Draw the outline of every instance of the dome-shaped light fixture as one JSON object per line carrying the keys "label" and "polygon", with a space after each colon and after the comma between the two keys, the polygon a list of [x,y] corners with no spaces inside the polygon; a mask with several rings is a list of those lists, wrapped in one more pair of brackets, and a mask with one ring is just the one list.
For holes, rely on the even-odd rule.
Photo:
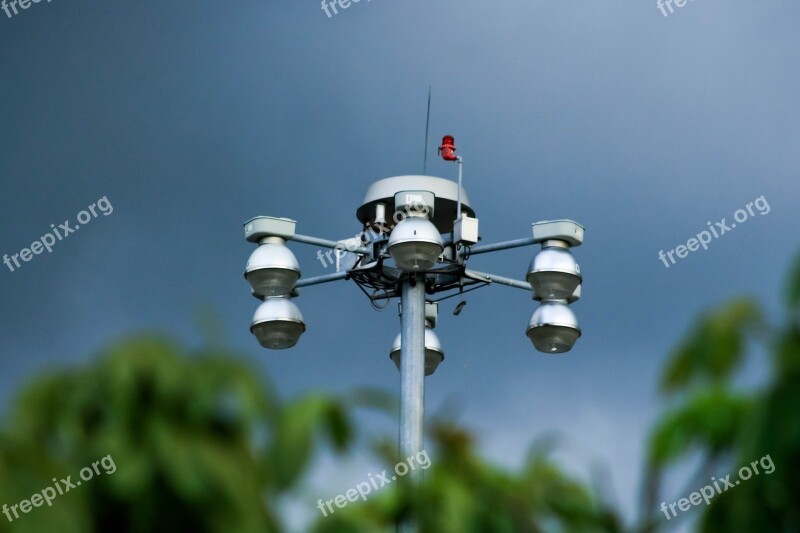
{"label": "dome-shaped light fixture", "polygon": [[[425,357],[424,370],[425,376],[432,375],[444,359],[444,354],[438,337],[430,327],[425,327]],[[402,345],[401,338],[401,334],[398,334],[394,340],[390,354],[390,357],[400,371],[401,364],[401,349]]]}
{"label": "dome-shaped light fixture", "polygon": [[568,246],[564,241],[545,241],[542,249],[533,259],[528,270],[526,278],[534,292],[534,297],[539,300],[569,299],[582,281],[579,265],[569,251]]}
{"label": "dome-shaped light fixture", "polygon": [[276,297],[267,297],[255,312],[250,329],[262,346],[269,349],[284,349],[293,347],[306,329],[300,309],[287,297],[278,296]]}
{"label": "dome-shaped light fixture", "polygon": [[276,237],[267,237],[263,242],[251,255],[248,261],[244,275],[250,284],[255,295],[263,297],[289,295],[300,275],[299,265],[293,253],[284,243],[283,239]]}
{"label": "dome-shaped light fixture", "polygon": [[435,226],[426,216],[409,216],[396,225],[389,236],[388,249],[398,268],[408,272],[422,271],[427,270],[435,265],[444,248],[442,238]]}
{"label": "dome-shaped light fixture", "polygon": [[555,301],[545,301],[533,312],[525,334],[530,338],[537,351],[548,353],[561,353],[569,351],[574,345],[581,333],[576,316],[568,306],[565,299]]}

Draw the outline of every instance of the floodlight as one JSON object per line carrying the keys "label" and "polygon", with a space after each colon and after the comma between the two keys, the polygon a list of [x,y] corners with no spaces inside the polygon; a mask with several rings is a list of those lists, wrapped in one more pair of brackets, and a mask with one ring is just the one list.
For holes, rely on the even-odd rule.
{"label": "floodlight", "polygon": [[252,253],[248,261],[244,275],[250,284],[255,295],[265,297],[286,295],[290,293],[300,275],[299,265],[292,251],[284,244],[284,239],[277,237],[268,237],[262,240],[262,244]]}
{"label": "floodlight", "polygon": [[538,351],[548,353],[562,353],[570,350],[580,336],[581,332],[575,315],[566,303],[566,300],[554,300],[552,301],[545,301],[532,313],[526,333]]}
{"label": "floodlight", "polygon": [[265,298],[264,302],[258,307],[254,315],[250,329],[263,347],[270,349],[284,349],[293,347],[306,329],[300,309],[288,298],[283,296],[273,296]]}
{"label": "floodlight", "polygon": [[579,266],[569,251],[567,243],[563,241],[550,240],[543,243],[543,249],[535,256],[530,265],[526,278],[534,292],[534,297],[539,300],[567,299],[572,297],[582,280]]}
{"label": "floodlight", "polygon": [[[424,370],[425,376],[432,375],[444,359],[444,355],[439,338],[431,328],[426,326],[425,329],[425,357]],[[401,365],[401,346],[402,348],[401,334],[398,334],[394,340],[390,354],[390,357],[400,371]]]}
{"label": "floodlight", "polygon": [[435,265],[444,248],[443,239],[434,225],[427,217],[412,215],[403,220],[395,226],[390,235],[388,243],[388,250],[398,267],[406,272],[423,271],[429,269]]}

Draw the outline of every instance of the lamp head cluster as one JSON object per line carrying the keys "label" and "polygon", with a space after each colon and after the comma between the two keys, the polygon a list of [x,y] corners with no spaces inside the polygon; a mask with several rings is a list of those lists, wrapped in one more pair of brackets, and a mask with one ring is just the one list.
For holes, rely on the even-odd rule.
{"label": "lamp head cluster", "polygon": [[[380,227],[377,237],[363,241],[368,247],[358,249],[356,265],[335,279],[352,279],[363,289],[372,288],[372,295],[365,291],[375,305],[376,301],[398,297],[401,281],[407,279],[424,283],[428,294],[456,290],[463,291],[464,287],[495,281],[521,288],[526,286],[520,282],[486,274],[487,278],[476,278],[465,266],[478,239],[478,223],[463,191],[455,191],[454,182],[427,176],[403,176],[379,181],[371,187],[357,215],[365,227]],[[569,250],[583,243],[583,227],[571,220],[537,222],[532,225],[533,238],[488,246],[481,253],[528,244],[541,244],[541,249],[530,263],[525,277],[534,297],[539,303],[529,320],[525,331],[536,350],[547,353],[562,353],[570,350],[582,333],[576,317],[569,306],[580,298],[582,280],[581,269]],[[297,259],[286,244],[289,239],[314,244],[324,240],[295,234],[295,221],[283,218],[257,217],[245,223],[245,238],[257,246],[248,259],[244,274],[255,297],[262,301],[253,316],[250,329],[262,346],[271,349],[284,349],[294,347],[306,329],[302,314],[293,301],[301,274]],[[442,345],[434,330],[436,313],[429,314],[426,306],[425,351],[425,375],[432,375],[444,358]],[[402,340],[399,334],[391,345],[390,358],[400,369]],[[331,281],[321,276],[302,282],[301,286]],[[320,245],[332,247],[346,241],[325,241]],[[462,215],[453,222],[456,211]],[[393,222],[387,220],[391,213]]]}
{"label": "lamp head cluster", "polygon": [[252,253],[245,268],[244,277],[249,283],[254,296],[263,301],[255,311],[250,329],[262,346],[271,349],[284,349],[294,347],[306,328],[301,312],[291,299],[296,283],[300,276],[300,271],[297,259],[285,243],[286,239],[293,237],[295,222],[288,219],[268,217],[258,217],[249,221],[245,225],[246,240],[258,243],[258,247]]}
{"label": "lamp head cluster", "polygon": [[533,298],[541,302],[530,318],[526,333],[536,349],[546,353],[562,353],[570,350],[581,335],[581,331],[576,317],[568,305],[579,298],[582,279],[580,268],[569,250],[570,246],[577,246],[582,243],[584,228],[573,221],[549,221],[533,224],[534,239],[541,243],[542,249],[533,259],[527,271],[526,278],[533,292]]}

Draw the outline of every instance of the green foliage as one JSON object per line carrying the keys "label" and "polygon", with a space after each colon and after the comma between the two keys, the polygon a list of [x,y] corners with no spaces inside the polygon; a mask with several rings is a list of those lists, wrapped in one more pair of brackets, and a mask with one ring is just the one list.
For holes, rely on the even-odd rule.
{"label": "green foliage", "polygon": [[660,468],[677,461],[693,451],[703,450],[715,457],[730,448],[730,443],[738,438],[742,431],[742,424],[747,418],[752,408],[752,402],[750,398],[732,393],[724,388],[715,388],[695,394],[680,409],[663,417],[654,430],[651,439],[649,449],[650,462],[654,467]]}
{"label": "green foliage", "polygon": [[[705,532],[800,531],[800,479],[796,476],[800,463],[800,389],[800,257],[787,282],[787,319],[782,329],[773,329],[762,322],[754,304],[742,299],[704,317],[668,363],[662,382],[662,390],[669,393],[684,392],[681,403],[655,426],[650,441],[649,462],[647,470],[644,531],[667,528],[664,518],[651,518],[651,513],[657,514],[662,473],[693,451],[700,452],[703,457],[696,479],[703,484],[708,483],[710,475],[722,476],[728,474],[735,480],[739,469],[768,455],[775,466],[774,473],[756,475],[715,497],[708,508],[695,511],[702,514],[698,529]],[[772,376],[765,386],[745,392],[738,391],[732,380],[743,365],[746,345],[750,336],[763,340],[772,357]]]}
{"label": "green foliage", "polygon": [[[464,430],[439,421],[431,424],[431,449],[435,449],[435,457],[429,469],[425,470],[425,483],[418,489],[409,492],[387,487],[371,496],[366,503],[358,502],[319,520],[313,529],[316,533],[393,531],[393,524],[407,516],[416,515],[421,532],[503,533],[556,531],[593,532],[611,532],[622,531],[620,520],[612,510],[578,481],[564,474],[550,458],[548,448],[533,448],[521,471],[513,473],[489,464],[477,456],[471,436]],[[387,467],[403,460],[388,452],[384,452]]]}
{"label": "green foliage", "polygon": [[[358,390],[343,401],[314,393],[283,405],[254,369],[225,353],[185,354],[180,347],[164,339],[136,338],[115,344],[90,366],[53,373],[25,388],[10,414],[6,432],[0,438],[0,499],[12,505],[51,485],[51,477],[65,478],[104,456],[111,456],[118,470],[95,478],[11,523],[0,522],[0,531],[122,532],[169,531],[216,532],[285,531],[276,501],[297,490],[322,439],[335,451],[348,451],[355,438],[349,412],[354,406],[367,406],[394,414],[397,399],[380,391]],[[549,449],[535,448],[520,473],[511,473],[480,460],[468,432],[441,422],[431,424],[432,447],[438,450],[438,460],[425,472],[427,481],[421,490],[411,492],[388,488],[313,525],[316,532],[393,531],[395,522],[415,513],[424,532],[460,532],[621,531],[617,516],[582,484],[563,473],[549,457]],[[388,466],[399,462],[387,440],[374,444]]]}
{"label": "green foliage", "polygon": [[352,438],[351,423],[336,401],[313,397],[284,408],[258,373],[230,355],[216,354],[185,355],[174,343],[145,337],[116,344],[93,366],[44,377],[25,390],[14,408],[0,457],[0,496],[11,505],[51,485],[52,476],[77,478],[78,470],[109,454],[118,468],[114,473],[99,476],[53,501],[53,507],[37,509],[0,528],[16,531],[106,531],[125,532],[176,531],[281,531],[274,500],[298,482],[313,448],[312,437],[317,433],[328,436],[338,450],[347,446]]}
{"label": "green foliage", "polygon": [[324,428],[336,450],[343,451],[352,438],[350,425],[342,406],[336,402],[322,395],[314,395],[303,399],[286,408],[281,416],[276,433],[276,445],[274,449],[275,455],[270,459],[275,468],[275,482],[278,489],[285,489],[291,486],[305,470],[311,457],[316,429]]}
{"label": "green foliage", "polygon": [[760,313],[756,305],[750,300],[737,300],[720,310],[702,316],[685,341],[681,344],[672,357],[664,373],[661,386],[664,392],[673,392],[693,386],[716,385],[727,382],[743,362],[746,345],[745,334],[760,323]]}
{"label": "green foliage", "polygon": [[[718,531],[721,526],[731,531],[800,531],[800,478],[796,475],[800,468],[800,406],[800,329],[796,322],[790,320],[785,328],[774,341],[775,370],[772,381],[758,397],[757,408],[747,422],[748,430],[744,437],[731,445],[737,456],[738,465],[746,465],[754,459],[769,455],[776,467],[772,474],[755,476],[742,484],[729,496],[714,503],[702,524],[702,531]],[[794,285],[800,287],[800,268],[795,273]],[[798,303],[789,298],[789,311]]]}
{"label": "green foliage", "polygon": [[800,327],[800,323],[796,320],[800,317],[800,254],[795,263],[793,272],[790,276],[787,282],[786,299],[786,303],[789,314],[790,321],[795,328]]}

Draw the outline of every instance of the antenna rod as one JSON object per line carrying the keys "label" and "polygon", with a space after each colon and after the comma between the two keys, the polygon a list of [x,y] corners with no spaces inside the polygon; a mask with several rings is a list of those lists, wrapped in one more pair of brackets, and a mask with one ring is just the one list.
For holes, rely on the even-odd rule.
{"label": "antenna rod", "polygon": [[459,156],[457,157],[458,169],[458,180],[457,203],[457,214],[456,219],[459,220],[461,219],[461,199],[462,179],[463,159]]}
{"label": "antenna rod", "polygon": [[423,165],[423,175],[426,175],[427,159],[428,144],[429,126],[430,115],[431,101],[431,87],[429,84],[429,89],[427,105],[426,127],[425,136],[424,158]]}

